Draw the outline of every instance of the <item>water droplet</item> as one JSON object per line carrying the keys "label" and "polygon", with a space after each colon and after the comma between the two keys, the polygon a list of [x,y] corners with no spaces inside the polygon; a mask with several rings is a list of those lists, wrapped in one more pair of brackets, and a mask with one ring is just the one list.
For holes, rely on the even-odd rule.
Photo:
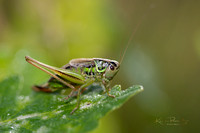
{"label": "water droplet", "polygon": [[19,116],[15,119],[19,120],[22,120],[34,117],[36,117],[42,115],[38,113],[32,113],[34,114],[22,115]]}
{"label": "water droplet", "polygon": [[17,100],[21,102],[19,103],[28,103],[26,102],[30,101],[30,97],[28,96],[19,96],[18,95]]}
{"label": "water droplet", "polygon": [[64,105],[60,105],[59,107],[58,105],[58,109],[62,108],[63,106],[64,108]]}
{"label": "water droplet", "polygon": [[43,116],[42,119],[45,120],[49,117],[46,116]]}
{"label": "water droplet", "polygon": [[61,98],[57,98],[58,101],[62,101],[62,99]]}
{"label": "water droplet", "polygon": [[62,118],[65,119],[66,119],[66,115],[63,115]]}
{"label": "water droplet", "polygon": [[85,103],[80,105],[80,109],[84,109],[92,107],[92,104],[87,102]]}
{"label": "water droplet", "polygon": [[40,133],[45,133],[49,132],[49,128],[45,127],[47,126],[42,126],[35,132]]}
{"label": "water droplet", "polygon": [[55,114],[58,114],[63,112],[63,110],[59,110],[61,111],[56,111]]}

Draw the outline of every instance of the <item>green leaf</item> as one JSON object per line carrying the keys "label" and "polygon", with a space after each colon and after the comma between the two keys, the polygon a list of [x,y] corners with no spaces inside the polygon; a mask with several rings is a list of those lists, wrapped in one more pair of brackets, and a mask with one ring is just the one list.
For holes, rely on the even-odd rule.
{"label": "green leaf", "polygon": [[101,89],[99,86],[92,86],[88,89],[94,91],[89,91],[85,94],[81,95],[81,104],[79,109],[72,115],[69,114],[76,106],[76,98],[72,98],[72,99],[68,101],[64,100],[65,96],[53,94],[40,93],[32,91],[29,91],[29,93],[24,93],[31,88],[24,85],[23,79],[18,76],[14,76],[16,77],[11,77],[5,80],[0,83],[0,132],[32,132],[34,131],[43,133],[48,132],[87,132],[97,127],[99,119],[106,115],[107,113],[116,109],[123,105],[124,103],[134,95],[143,90],[142,86],[137,85],[129,88],[125,90],[121,90],[120,84],[113,87],[110,93],[116,96],[115,98],[108,97],[106,94],[98,94]]}

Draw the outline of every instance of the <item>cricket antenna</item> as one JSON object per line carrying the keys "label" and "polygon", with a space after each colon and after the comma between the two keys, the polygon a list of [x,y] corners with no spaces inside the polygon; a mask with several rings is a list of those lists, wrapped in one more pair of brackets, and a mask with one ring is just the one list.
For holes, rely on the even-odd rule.
{"label": "cricket antenna", "polygon": [[145,15],[146,17],[146,13],[145,13],[137,24],[136,27],[136,29],[135,27],[129,39],[125,49],[123,53],[123,55],[121,51],[121,54],[122,56],[120,56],[120,64],[121,64],[123,60],[127,50],[131,42],[132,41],[135,34],[137,30],[141,24],[141,23],[143,19]]}

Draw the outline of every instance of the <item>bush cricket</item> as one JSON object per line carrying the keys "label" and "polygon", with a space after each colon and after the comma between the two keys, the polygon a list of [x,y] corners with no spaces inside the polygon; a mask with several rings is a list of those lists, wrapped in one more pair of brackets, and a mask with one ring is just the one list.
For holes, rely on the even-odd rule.
{"label": "bush cricket", "polygon": [[71,88],[72,90],[68,96],[65,98],[67,99],[73,96],[74,93],[77,92],[77,106],[72,110],[71,114],[72,114],[79,108],[80,104],[80,92],[86,87],[87,87],[93,83],[96,82],[100,83],[102,87],[104,87],[105,90],[108,95],[109,96],[114,98],[116,96],[109,94],[110,86],[110,82],[117,73],[119,71],[120,65],[117,61],[108,59],[98,58],[85,58],[73,59],[67,64],[60,68],[59,68],[45,64],[34,59],[28,56],[25,56],[26,61],[36,67],[40,69],[50,75],[51,77],[46,84],[39,86],[33,86],[33,89],[37,91],[52,92],[57,91],[55,90],[62,89]]}
{"label": "bush cricket", "polygon": [[38,61],[28,56],[25,56],[26,61],[36,67],[40,69],[50,75],[51,77],[48,81],[48,82],[40,86],[36,85],[37,86],[33,86],[33,89],[37,91],[49,92],[53,92],[60,89],[65,89],[70,88],[72,89],[70,93],[66,98],[67,99],[68,99],[73,96],[76,91],[77,93],[77,105],[71,112],[72,115],[79,107],[80,105],[80,97],[81,91],[85,89],[87,87],[95,82],[100,83],[101,85],[104,89],[108,96],[113,97],[114,99],[115,96],[110,94],[109,92],[111,88],[110,87],[110,83],[113,78],[117,73],[119,70],[121,62],[122,63],[124,56],[131,41],[138,28],[141,23],[141,20],[136,26],[136,27],[133,31],[131,37],[130,37],[119,63],[118,61],[108,59],[100,58],[83,58],[73,59],[67,64],[60,68],[48,65]]}

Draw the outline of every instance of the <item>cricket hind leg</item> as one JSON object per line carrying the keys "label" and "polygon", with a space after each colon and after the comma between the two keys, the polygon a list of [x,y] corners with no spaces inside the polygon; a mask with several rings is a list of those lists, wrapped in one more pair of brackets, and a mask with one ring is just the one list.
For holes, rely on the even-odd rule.
{"label": "cricket hind leg", "polygon": [[41,92],[40,91],[42,92],[51,93],[54,92],[47,86],[49,85],[45,85],[39,86],[40,85],[36,85],[32,87],[33,90],[37,92]]}
{"label": "cricket hind leg", "polygon": [[58,90],[60,90],[64,88],[66,88],[66,86],[58,81],[58,80],[53,77],[49,78],[49,79],[45,84],[41,85],[36,85],[32,87],[33,90],[39,92],[46,92],[47,93],[58,92]]}
{"label": "cricket hind leg", "polygon": [[53,92],[50,88],[48,83],[51,82],[52,82],[56,79],[52,77],[50,77],[47,83],[46,83],[42,85],[36,85],[32,86],[32,89],[37,92],[44,92],[49,93]]}

